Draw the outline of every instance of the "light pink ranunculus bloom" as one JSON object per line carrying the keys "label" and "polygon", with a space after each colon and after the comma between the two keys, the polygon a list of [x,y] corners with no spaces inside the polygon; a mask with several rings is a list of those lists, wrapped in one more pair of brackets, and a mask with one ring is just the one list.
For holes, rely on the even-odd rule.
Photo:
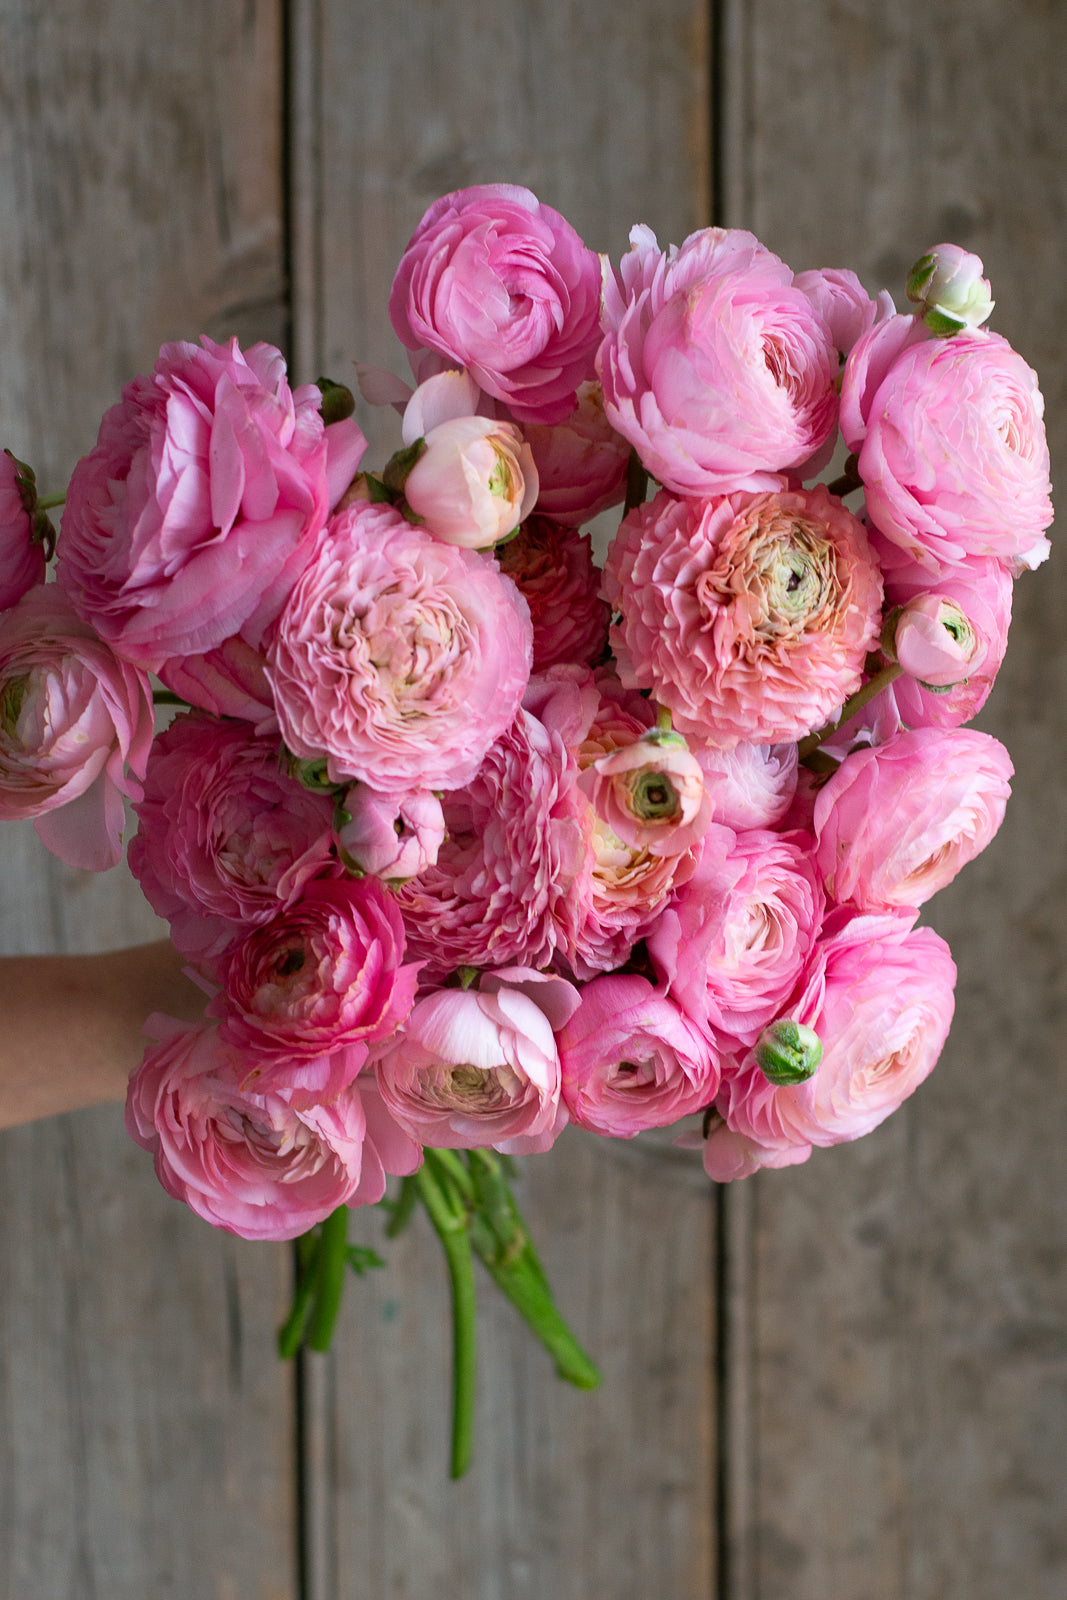
{"label": "light pink ranunculus bloom", "polygon": [[847,269],[815,269],[796,274],[792,285],[807,295],[827,326],[833,344],[841,355],[847,356],[861,335],[876,324],[886,320],[895,313],[891,296],[883,289],[875,301],[870,298],[855,273]]}
{"label": "light pink ranunculus bloom", "polygon": [[333,847],[331,800],[308,791],[280,769],[278,738],[257,737],[247,723],[224,721],[200,712],[180,714],[154,741],[148,761],[143,797],[137,805],[138,830],[129,846],[129,864],[153,910],[169,921],[174,944],[187,955],[213,958],[247,931],[293,903],[313,878],[339,870]]}
{"label": "light pink ranunculus bloom", "polygon": [[775,494],[738,494],[707,501],[680,499],[663,492],[625,517],[609,552],[605,573],[606,596],[622,616],[611,635],[623,682],[652,692],[671,712],[675,726],[692,739],[722,746],[793,741],[820,726],[860,685],[867,653],[877,639],[881,622],[882,580],[865,532],[858,520],[820,484],[808,491],[781,489]]}
{"label": "light pink ranunculus bloom", "polygon": [[102,420],[95,449],[76,466],[69,488],[59,543],[58,576],[76,608],[124,657],[155,671],[171,657],[207,653],[239,631],[253,645],[283,604],[327,515],[330,493],[326,431],[319,410],[321,391],[311,384],[291,392],[281,352],[263,343],[242,352],[235,339],[222,346],[204,336],[199,346],[183,342],[163,346],[152,376],[136,378]]}
{"label": "light pink ranunculus bloom", "polygon": [[794,286],[791,270],[747,231],[711,228],[692,234],[678,247],[662,252],[652,231],[642,225],[631,230],[631,251],[622,259],[619,277],[604,270],[603,342],[596,361],[607,415],[614,427],[636,448],[645,466],[660,483],[680,494],[702,495],[774,489],[778,473],[805,463],[830,442],[836,423],[838,354],[825,321],[804,292]]}
{"label": "light pink ranunculus bloom", "polygon": [[212,1001],[213,1013],[222,1017],[222,1036],[250,1054],[287,1054],[308,1059],[345,1046],[374,1043],[388,1036],[406,1018],[415,994],[419,965],[405,961],[403,923],[393,900],[376,879],[316,879],[306,887],[300,899],[224,952],[215,971],[223,992]]}
{"label": "light pink ranunculus bloom", "polygon": [[443,989],[418,1000],[402,1030],[376,1054],[376,1074],[382,1099],[400,1125],[424,1145],[441,1148],[495,1148],[512,1154],[540,1152],[549,1148],[568,1119],[561,1101],[560,1064],[554,1033],[578,1005],[578,992],[562,979],[519,967],[484,975],[480,990]]}
{"label": "light pink ranunculus bloom", "polygon": [[[1013,575],[1040,564],[1050,552],[1045,532],[1052,519],[1048,450],[1043,420],[1043,400],[1034,372],[1002,337],[984,330],[969,330],[948,339],[930,339],[903,347],[879,382],[854,409],[860,412],[865,431],[858,449],[858,470],[864,485],[868,518],[888,540],[898,545],[934,574],[974,557],[996,557]],[[851,366],[863,343],[862,339],[846,366],[841,406],[844,414],[849,386],[856,378]]]}
{"label": "light pink ranunculus bloom", "polygon": [[525,521],[514,536],[497,552],[501,571],[515,583],[529,606],[533,631],[533,671],[540,672],[559,663],[593,663],[604,654],[607,642],[610,612],[600,593],[600,571],[594,564],[589,536],[536,514]]}
{"label": "light pink ranunculus bloom", "polygon": [[743,741],[727,749],[695,743],[691,746],[702,767],[705,788],[712,802],[712,820],[734,830],[778,827],[789,810],[797,786],[798,759],[796,743],[761,745]]}
{"label": "light pink ranunculus bloom", "polygon": [[213,1023],[188,1026],[154,1014],[145,1026],[155,1040],[130,1080],[125,1123],[133,1140],[154,1156],[156,1173],[165,1190],[215,1226],[249,1239],[286,1240],[299,1236],[343,1204],[354,1203],[360,1184],[366,1120],[358,1091],[353,1087],[326,1103],[296,1110],[284,1093],[244,1086],[245,1064],[239,1051],[227,1045]]}
{"label": "light pink ranunculus bloom", "polygon": [[751,1044],[768,1022],[774,1019],[803,972],[822,925],[826,902],[810,852],[810,836],[755,830],[736,834],[715,824],[708,830],[697,871],[666,910],[645,941],[655,970],[670,996],[725,1050]]}
{"label": "light pink ranunculus bloom", "polygon": [[470,187],[442,197],[428,209],[405,250],[393,282],[389,310],[395,332],[410,352],[428,349],[467,369],[483,391],[506,404],[519,421],[558,423],[572,411],[579,385],[590,377],[599,335],[600,270],[598,260],[559,213],[540,203],[529,190],[512,185],[492,184]]}
{"label": "light pink ranunculus bloom", "polygon": [[36,502],[33,474],[6,449],[0,453],[0,611],[10,608],[30,589],[45,582],[46,560],[44,544],[36,535],[35,518],[32,512]]}
{"label": "light pink ranunculus bloom", "polygon": [[595,813],[623,844],[656,856],[674,857],[694,848],[712,820],[712,801],[705,791],[702,767],[681,736],[650,728],[630,744],[615,747],[585,766],[578,780]]}
{"label": "light pink ranunculus bloom", "polygon": [[1003,820],[1013,768],[1006,749],[991,735],[969,729],[920,728],[901,732],[887,743],[851,753],[818,793],[814,811],[817,863],[831,898],[872,912],[918,908],[988,845]]}
{"label": "light pink ranunculus bloom", "polygon": [[717,1182],[748,1174],[758,1166],[786,1166],[805,1160],[813,1149],[862,1137],[889,1116],[926,1078],[938,1060],[952,1021],[956,970],[946,943],[931,928],[912,929],[910,918],[862,916],[842,919],[821,943],[804,982],[789,1002],[788,1017],[814,1030],[823,1045],[822,1058],[813,1076],[796,1085],[776,1086],[769,1082],[750,1055],[724,1077],[717,1105],[727,1126],[707,1142],[705,1168]]}
{"label": "light pink ranunculus bloom", "polygon": [[700,1032],[675,1003],[638,974],[601,975],[582,988],[579,1007],[557,1035],[564,1097],[572,1122],[605,1136],[631,1138],[647,1128],[667,1126],[713,1103],[720,1084],[720,1063],[707,1037]]}
{"label": "light pink ranunculus bloom", "polygon": [[151,686],[145,673],[120,658],[77,616],[56,584],[29,589],[14,607],[0,615],[0,819],[31,819],[43,844],[68,865],[101,872],[117,864],[121,857],[125,798],[138,800],[154,729]]}
{"label": "light pink ranunculus bloom", "polygon": [[571,954],[585,898],[580,890],[588,874],[589,844],[585,824],[586,803],[577,788],[576,747],[587,730],[598,700],[589,669],[558,667],[532,682],[527,704],[490,751],[470,784],[443,797],[446,836],[435,863],[396,892],[407,930],[409,952],[426,963],[427,976],[445,978],[457,967],[545,966]]}
{"label": "light pink ranunculus bloom", "polygon": [[631,445],[610,424],[604,411],[602,387],[596,380],[581,384],[574,412],[554,426],[526,423],[522,429],[532,452],[539,479],[537,513],[558,522],[576,527],[624,500]]}
{"label": "light pink ranunculus bloom", "polygon": [[357,783],[344,792],[343,808],[350,818],[339,829],[338,842],[343,859],[361,872],[391,882],[413,878],[435,862],[445,834],[444,816],[440,799],[431,791],[424,789],[384,794]]}
{"label": "light pink ranunculus bloom", "polygon": [[524,600],[491,560],[469,550],[439,542],[387,505],[360,504],[334,515],[315,556],[297,584],[279,620],[268,653],[268,671],[285,745],[301,759],[325,758],[332,782],[356,778],[380,789],[453,789],[473,779],[490,745],[513,720],[529,677],[532,651],[531,625]]}
{"label": "light pink ranunculus bloom", "polygon": [[411,510],[438,540],[471,549],[488,549],[511,534],[535,506],[539,482],[531,451],[515,424],[477,416],[462,416],[439,423],[424,436],[424,448],[404,481],[404,497]]}

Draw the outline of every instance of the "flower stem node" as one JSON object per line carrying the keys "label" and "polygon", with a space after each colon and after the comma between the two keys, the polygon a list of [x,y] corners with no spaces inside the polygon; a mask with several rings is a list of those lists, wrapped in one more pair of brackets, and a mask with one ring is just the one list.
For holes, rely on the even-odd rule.
{"label": "flower stem node", "polygon": [[791,1019],[785,1018],[777,1021],[764,1029],[754,1047],[754,1056],[765,1077],[776,1086],[790,1086],[804,1082],[814,1074],[822,1057],[822,1042],[812,1029]]}

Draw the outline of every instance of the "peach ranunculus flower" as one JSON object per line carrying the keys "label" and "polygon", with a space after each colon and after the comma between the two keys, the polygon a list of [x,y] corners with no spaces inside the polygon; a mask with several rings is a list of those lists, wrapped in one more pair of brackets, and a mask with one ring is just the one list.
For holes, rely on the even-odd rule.
{"label": "peach ranunculus flower", "polygon": [[881,574],[861,523],[821,485],[809,491],[783,489],[774,494],[737,494],[709,501],[680,500],[664,492],[625,518],[610,549],[605,574],[608,597],[622,615],[611,634],[623,682],[651,691],[683,733],[717,746],[794,741],[823,724],[861,684],[866,654],[879,637],[882,597]]}

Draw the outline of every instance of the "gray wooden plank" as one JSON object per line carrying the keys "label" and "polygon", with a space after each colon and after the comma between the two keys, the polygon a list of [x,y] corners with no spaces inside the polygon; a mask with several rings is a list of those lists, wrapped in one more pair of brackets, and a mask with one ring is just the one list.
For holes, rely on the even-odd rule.
{"label": "gray wooden plank", "polygon": [[[436,1243],[422,1226],[397,1243],[388,1273],[351,1287],[334,1356],[314,1359],[309,1389],[312,1600],[456,1593],[478,1600],[531,1596],[704,1597],[714,1592],[713,1210],[698,1163],[663,1152],[568,1133],[549,1155],[527,1161],[523,1198],[564,1309],[605,1368],[605,1388],[593,1397],[564,1389],[508,1308],[485,1291],[476,1465],[458,1487],[447,1483],[448,1301]],[[327,0],[298,0],[294,7],[294,336],[300,370],[343,378],[356,358],[408,373],[385,313],[398,256],[426,206],[442,192],[476,182],[516,181],[561,211],[594,248],[620,254],[631,223],[644,221],[675,241],[706,221],[710,181],[707,9],[688,0],[636,5],[400,3],[387,9]],[[374,461],[388,453],[390,419],[363,415]]]}
{"label": "gray wooden plank", "polygon": [[[291,1375],[273,1356],[273,1332],[289,1286],[288,1251],[248,1245],[214,1232],[162,1193],[147,1158],[125,1136],[120,1108],[107,1107],[0,1134],[0,1593],[11,1600],[258,1597],[282,1600],[295,1584]],[[0,324],[5,380],[0,402],[0,441],[36,465],[45,488],[59,488],[124,381],[149,368],[163,339],[208,332],[277,339],[283,327],[280,8],[275,0],[225,0],[173,8],[107,0],[72,0],[47,8],[13,2],[3,6],[4,51],[0,64]],[[0,948],[8,952],[104,949],[159,936],[160,927],[124,869],[100,877],[67,869],[44,854],[29,825],[7,824],[0,841]]]}
{"label": "gray wooden plank", "polygon": [[[1047,567],[1019,582],[1009,658],[981,724],[1008,743],[1018,771],[1006,822],[994,845],[929,907],[929,919],[950,941],[960,969],[957,1020],[939,1069],[903,1111],[859,1145],[815,1155],[807,1167],[761,1176],[726,1198],[738,1276],[747,1286],[732,1325],[738,1357],[730,1410],[743,1437],[734,1481],[732,1596],[795,1600],[942,1600],[1061,1595],[1067,1586],[1067,1486],[1061,1465],[1067,1413],[1067,1209],[1062,1153],[1067,1128],[1064,1029],[1067,928],[1062,761],[1067,706],[1062,617],[1067,577],[1058,549]],[[1067,45],[1067,14],[1058,6],[980,0],[963,14],[948,0],[892,5],[741,0],[727,7],[726,221],[750,227],[794,266],[852,265],[870,286],[900,286],[907,264],[927,246],[949,237],[983,255],[998,302],[993,322],[1041,372],[1055,469],[1065,458],[1064,99],[1059,62]]]}

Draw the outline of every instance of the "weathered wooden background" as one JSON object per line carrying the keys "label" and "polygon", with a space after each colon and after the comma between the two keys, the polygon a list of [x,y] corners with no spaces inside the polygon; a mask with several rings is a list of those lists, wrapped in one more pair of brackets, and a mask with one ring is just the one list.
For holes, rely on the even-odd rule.
{"label": "weathered wooden background", "polygon": [[[903,1112],[867,1140],[716,1196],[679,1153],[572,1136],[529,1166],[524,1195],[564,1306],[606,1370],[597,1396],[565,1392],[506,1312],[485,1299],[476,1467],[459,1487],[446,1480],[448,1317],[442,1268],[425,1232],[412,1230],[376,1281],[351,1288],[335,1353],[287,1370],[272,1355],[289,1281],[289,1253],[217,1235],[165,1196],[110,1108],[0,1135],[0,1600],[589,1600],[1059,1600],[1067,1591],[1067,1150],[1065,792],[1067,563],[1059,553],[1018,587],[1012,650],[983,724],[1006,739],[1017,764],[1016,794],[1000,837],[933,909],[960,963],[959,1016],[940,1069]],[[45,487],[60,486],[119,388],[169,337],[235,333],[288,344],[298,380],[396,358],[383,311],[394,261],[427,202],[451,187],[499,178],[527,184],[568,216],[593,246],[619,254],[631,221],[648,221],[666,242],[712,219],[751,227],[795,267],[848,263],[873,287],[896,285],[922,247],[949,237],[983,254],[998,300],[995,323],[1042,372],[1055,465],[1067,441],[1066,6],[1048,0],[631,0],[625,6],[565,0],[0,0],[0,441],[33,462]],[[107,948],[154,934],[153,920],[122,873],[92,880],[46,859],[28,829],[3,830],[0,947],[9,951]]]}

